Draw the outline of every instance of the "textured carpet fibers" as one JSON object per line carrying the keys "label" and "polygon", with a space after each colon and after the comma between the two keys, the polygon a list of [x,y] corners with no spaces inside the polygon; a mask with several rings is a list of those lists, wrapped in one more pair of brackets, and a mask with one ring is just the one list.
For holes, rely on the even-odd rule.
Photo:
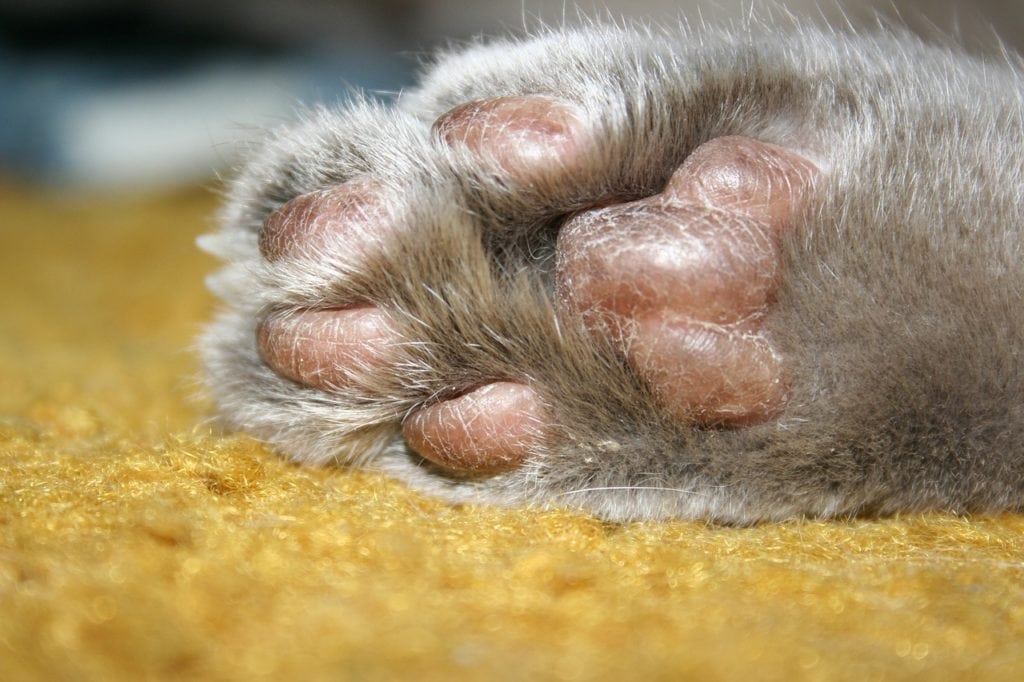
{"label": "textured carpet fibers", "polygon": [[191,340],[214,304],[200,282],[214,264],[193,248],[193,238],[208,226],[214,199],[200,192],[145,199],[67,198],[0,189],[0,680],[660,679],[851,679],[1024,679],[1024,516],[969,518],[935,515],[846,522],[797,522],[734,530],[691,523],[609,525],[575,513],[447,506],[377,477],[343,470],[295,468],[244,436],[215,434],[204,424],[210,408],[199,398]]}

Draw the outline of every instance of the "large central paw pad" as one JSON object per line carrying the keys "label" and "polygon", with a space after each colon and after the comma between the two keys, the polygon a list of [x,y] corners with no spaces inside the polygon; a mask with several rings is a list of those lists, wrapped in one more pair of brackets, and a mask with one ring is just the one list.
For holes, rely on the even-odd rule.
{"label": "large central paw pad", "polygon": [[[748,425],[772,418],[784,406],[787,388],[783,362],[763,324],[780,281],[780,235],[794,222],[818,173],[814,165],[793,151],[745,137],[720,137],[697,148],[671,178],[661,193],[635,202],[603,205],[566,218],[556,245],[556,281],[558,314],[566,324],[578,319],[591,335],[611,343],[649,389],[665,412],[684,423],[707,427]],[[540,179],[571,194],[575,169],[588,158],[589,130],[577,108],[547,96],[503,97],[466,104],[441,117],[433,128],[440,141],[478,160],[481,171],[507,176],[519,185]],[[534,387],[495,378],[465,393],[412,410],[402,425],[407,444],[422,456],[451,471],[489,475],[521,465],[548,435],[548,412]],[[262,358],[280,375],[319,390],[343,390],[365,372],[390,371],[389,348],[404,342],[382,309],[362,305],[349,308],[309,309],[265,318],[257,331]],[[343,245],[347,254],[371,254],[387,245],[386,236],[405,228],[392,219],[382,190],[370,179],[354,180],[330,191],[296,198],[270,216],[261,233],[261,252],[268,261],[323,257]]]}
{"label": "large central paw pad", "polygon": [[673,175],[663,192],[643,200],[585,212],[571,219],[561,230],[558,246],[558,289],[564,305],[579,312],[593,333],[614,335],[631,367],[650,384],[662,405],[678,419],[708,425],[742,425],[764,420],[780,409],[786,393],[783,369],[762,324],[780,277],[779,235],[792,221],[814,177],[814,167],[806,160],[785,149],[744,137],[721,137],[701,145]]}

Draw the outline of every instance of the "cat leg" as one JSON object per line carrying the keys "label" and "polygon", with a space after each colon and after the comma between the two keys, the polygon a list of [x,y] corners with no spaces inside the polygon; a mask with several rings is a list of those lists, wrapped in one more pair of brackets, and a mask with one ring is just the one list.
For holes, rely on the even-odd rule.
{"label": "cat leg", "polygon": [[[784,35],[717,32],[685,37],[597,27],[475,47],[444,57],[395,108],[363,105],[334,111],[277,135],[234,184],[221,235],[207,244],[230,263],[213,284],[229,307],[202,341],[211,386],[226,418],[301,462],[336,460],[376,468],[449,500],[579,506],[609,519],[702,517],[743,524],[768,519],[925,509],[991,510],[1020,506],[1024,481],[1021,358],[1020,239],[1009,227],[1021,222],[1014,150],[1021,148],[1015,73],[898,36],[859,37],[800,30]],[[973,116],[980,97],[989,118]]]}

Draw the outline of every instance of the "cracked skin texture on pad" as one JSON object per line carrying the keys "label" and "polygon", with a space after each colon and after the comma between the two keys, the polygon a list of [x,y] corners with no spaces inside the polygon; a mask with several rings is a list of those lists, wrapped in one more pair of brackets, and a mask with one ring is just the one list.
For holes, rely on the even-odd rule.
{"label": "cracked skin texture on pad", "polygon": [[0,190],[0,671],[3,680],[514,679],[1021,679],[1024,666],[1024,517],[1011,515],[971,519],[939,515],[847,522],[797,522],[738,529],[683,522],[610,525],[573,512],[447,506],[372,474],[291,466],[245,437],[215,434],[206,423],[210,407],[197,400],[192,339],[213,305],[202,289],[202,276],[214,266],[191,245],[206,228],[215,200],[199,191],[139,199],[67,198],[8,188]]}

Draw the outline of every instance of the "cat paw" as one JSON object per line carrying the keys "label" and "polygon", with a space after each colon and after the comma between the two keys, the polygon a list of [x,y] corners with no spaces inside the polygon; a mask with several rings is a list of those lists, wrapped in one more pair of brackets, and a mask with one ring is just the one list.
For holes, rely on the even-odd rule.
{"label": "cat paw", "polygon": [[[1021,281],[1016,232],[1021,210],[1012,144],[991,145],[993,139],[1017,140],[1016,74],[993,75],[992,65],[891,34],[856,36],[803,28],[786,33],[703,30],[697,35],[596,27],[484,44],[441,56],[417,88],[389,106],[363,101],[309,112],[304,121],[272,134],[231,186],[220,231],[202,242],[227,263],[209,284],[227,305],[200,340],[209,387],[227,424],[260,437],[296,461],[369,466],[453,501],[578,506],[609,519],[689,517],[733,522],[928,509],[983,510],[1017,508],[1024,480],[1018,452],[1021,361]],[[979,97],[999,115],[975,117]]]}
{"label": "cat paw", "polygon": [[[792,150],[744,136],[723,136],[703,143],[689,155],[657,193],[631,201],[600,195],[593,204],[553,219],[553,313],[559,326],[580,326],[598,345],[611,347],[669,418],[687,426],[706,428],[740,427],[770,420],[786,403],[787,383],[784,363],[764,323],[782,275],[779,241],[802,208],[818,173],[814,164]],[[491,98],[463,104],[438,118],[432,126],[434,139],[483,173],[511,188],[543,185],[547,196],[572,197],[580,168],[593,161],[592,127],[573,105],[545,95]],[[400,426],[407,446],[443,469],[461,474],[490,475],[520,467],[552,437],[553,418],[541,387],[500,377],[480,377],[477,386],[437,386],[436,397],[406,411]],[[343,393],[368,374],[400,372],[400,348],[421,342],[384,307],[358,302],[346,307],[313,307],[270,312],[259,321],[256,334],[261,358],[280,376],[312,389]],[[266,218],[259,235],[260,256],[269,263],[378,258],[409,226],[396,217],[383,184],[365,177],[292,199]]]}

